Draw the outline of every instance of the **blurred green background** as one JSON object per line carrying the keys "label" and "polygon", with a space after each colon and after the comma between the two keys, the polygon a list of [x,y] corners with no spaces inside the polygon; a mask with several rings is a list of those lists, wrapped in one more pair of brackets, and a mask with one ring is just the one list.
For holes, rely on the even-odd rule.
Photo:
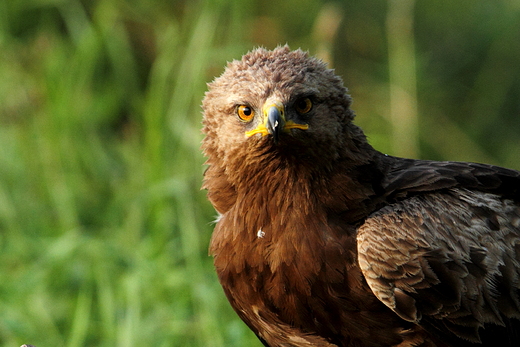
{"label": "blurred green background", "polygon": [[277,3],[265,0],[224,1],[72,0],[0,0],[0,346],[18,346],[24,342],[44,346],[257,346],[261,345],[231,310],[216,279],[207,250],[215,213],[200,189],[204,159],[200,151],[201,102],[207,83],[222,72],[225,63],[260,45],[270,48],[287,43],[293,48],[301,47],[327,60],[343,78],[353,97],[357,123],[364,128],[373,146],[386,153],[427,159],[487,162],[520,169],[520,2],[516,0],[429,0],[357,0],[345,1],[289,0]]}

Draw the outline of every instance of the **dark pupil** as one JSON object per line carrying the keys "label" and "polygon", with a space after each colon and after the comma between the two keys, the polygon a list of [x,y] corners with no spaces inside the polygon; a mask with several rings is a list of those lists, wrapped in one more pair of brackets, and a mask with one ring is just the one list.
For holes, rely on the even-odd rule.
{"label": "dark pupil", "polygon": [[242,109],[244,115],[248,116],[251,115],[251,109],[248,107],[243,107],[243,111]]}
{"label": "dark pupil", "polygon": [[307,107],[307,103],[305,99],[303,99],[298,101],[297,106],[300,109],[305,109]]}

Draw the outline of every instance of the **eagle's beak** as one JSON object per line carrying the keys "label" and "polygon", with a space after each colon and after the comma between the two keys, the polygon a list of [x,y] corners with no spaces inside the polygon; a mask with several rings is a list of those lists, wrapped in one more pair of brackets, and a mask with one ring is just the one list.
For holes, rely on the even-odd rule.
{"label": "eagle's beak", "polygon": [[267,129],[268,133],[272,135],[275,143],[278,143],[279,136],[282,128],[284,130],[285,120],[284,113],[284,109],[282,105],[273,104],[264,109],[265,128]]}
{"label": "eagle's beak", "polygon": [[307,124],[298,124],[291,120],[287,121],[286,122],[284,105],[280,102],[267,102],[262,109],[263,118],[263,122],[258,125],[255,129],[246,132],[246,136],[249,137],[255,134],[259,133],[263,136],[268,135],[272,135],[275,143],[278,142],[281,132],[287,132],[291,129],[296,128],[305,130],[309,128]]}

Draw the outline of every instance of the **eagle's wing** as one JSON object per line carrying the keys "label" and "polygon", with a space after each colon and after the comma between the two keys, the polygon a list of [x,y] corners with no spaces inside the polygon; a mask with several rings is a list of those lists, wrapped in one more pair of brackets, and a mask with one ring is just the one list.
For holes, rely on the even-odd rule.
{"label": "eagle's wing", "polygon": [[489,324],[507,327],[520,316],[520,203],[496,194],[454,187],[432,192],[418,192],[372,213],[360,228],[357,236],[359,264],[370,288],[379,299],[403,319],[420,324],[442,339],[455,336],[471,342],[480,342],[479,328]]}

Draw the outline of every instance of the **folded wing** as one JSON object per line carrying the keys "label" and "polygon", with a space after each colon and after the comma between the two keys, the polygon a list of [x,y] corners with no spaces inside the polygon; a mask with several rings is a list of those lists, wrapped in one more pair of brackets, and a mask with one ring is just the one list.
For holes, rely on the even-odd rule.
{"label": "folded wing", "polygon": [[517,201],[493,193],[474,191],[459,187],[444,189],[432,192],[418,192],[373,213],[359,229],[358,238],[359,265],[373,293],[387,306],[403,319],[419,324],[443,341],[450,341],[462,347],[464,342],[478,343],[487,339],[487,332],[493,332],[495,344],[501,338],[508,339],[503,345],[520,346],[520,336],[516,327],[520,327],[520,208]]}

